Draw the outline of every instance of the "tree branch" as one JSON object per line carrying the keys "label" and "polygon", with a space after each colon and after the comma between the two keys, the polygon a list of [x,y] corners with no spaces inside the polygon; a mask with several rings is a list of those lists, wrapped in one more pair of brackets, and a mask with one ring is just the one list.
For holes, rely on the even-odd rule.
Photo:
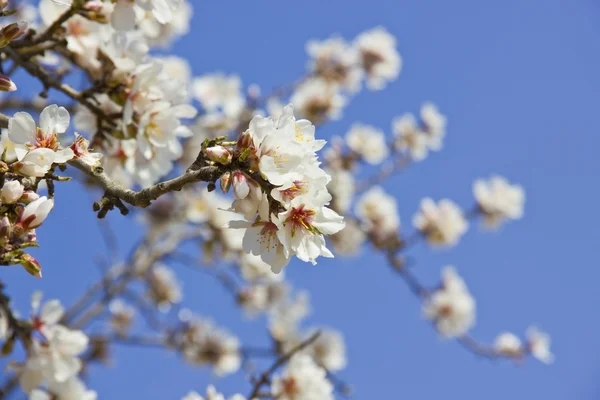
{"label": "tree branch", "polygon": [[260,378],[254,384],[251,394],[246,398],[251,399],[256,398],[261,388],[265,384],[269,383],[271,375],[280,367],[285,364],[297,353],[301,351],[310,345],[317,340],[321,333],[320,331],[317,331],[307,339],[276,360],[272,366],[261,374]]}

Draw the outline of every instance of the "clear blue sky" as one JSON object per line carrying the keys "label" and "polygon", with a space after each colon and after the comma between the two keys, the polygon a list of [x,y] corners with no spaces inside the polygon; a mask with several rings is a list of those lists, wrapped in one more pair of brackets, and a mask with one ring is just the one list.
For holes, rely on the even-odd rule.
{"label": "clear blue sky", "polygon": [[[257,83],[266,89],[295,80],[303,72],[306,59],[304,44],[308,38],[324,38],[337,32],[350,39],[362,30],[382,24],[397,37],[405,65],[399,79],[381,92],[362,92],[345,111],[345,119],[317,130],[320,137],[343,134],[352,122],[361,121],[389,130],[391,118],[401,113],[416,112],[423,101],[433,100],[450,119],[444,150],[389,181],[388,189],[398,197],[403,226],[410,231],[410,219],[423,196],[450,197],[465,207],[472,205],[471,181],[497,172],[524,186],[528,194],[524,220],[509,224],[500,233],[486,233],[474,225],[456,249],[433,252],[421,245],[410,253],[418,262],[414,272],[429,284],[437,281],[441,265],[455,264],[478,300],[478,323],[472,334],[489,342],[503,329],[521,333],[533,322],[551,333],[557,362],[549,367],[532,360],[521,366],[477,359],[454,343],[441,341],[422,317],[417,303],[403,283],[390,273],[380,257],[366,248],[358,258],[320,262],[316,267],[293,261],[287,274],[296,287],[310,289],[315,311],[309,321],[332,326],[346,333],[349,367],[339,375],[355,387],[354,399],[436,399],[442,397],[471,400],[540,399],[597,399],[600,393],[597,377],[600,370],[599,268],[598,259],[600,217],[598,175],[600,171],[598,117],[600,110],[600,5],[593,0],[479,1],[305,0],[297,3],[268,0],[195,1],[193,32],[177,43],[173,52],[190,58],[195,75],[219,70],[240,73],[245,84]],[[36,254],[44,265],[44,279],[37,282],[18,269],[4,269],[2,277],[24,310],[32,289],[41,287],[48,295],[73,300],[98,275],[92,260],[104,250],[91,209],[91,198],[75,184],[58,186],[57,207],[37,235],[42,246]],[[242,373],[219,381],[208,370],[186,367],[175,356],[159,351],[118,348],[113,368],[92,367],[92,385],[103,399],[178,399],[192,388],[201,391],[211,382],[229,395],[238,390],[247,395],[249,386]],[[263,321],[244,321],[227,292],[203,275],[180,268],[180,278],[185,281],[185,304],[212,317],[217,323],[241,335],[246,344],[267,344]],[[125,251],[141,230],[132,218],[110,216]]]}

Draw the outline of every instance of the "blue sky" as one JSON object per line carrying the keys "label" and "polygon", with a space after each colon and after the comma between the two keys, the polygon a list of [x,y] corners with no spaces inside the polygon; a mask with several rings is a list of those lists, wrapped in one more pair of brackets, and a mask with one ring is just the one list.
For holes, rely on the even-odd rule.
{"label": "blue sky", "polygon": [[[463,274],[478,303],[478,322],[472,334],[487,342],[503,329],[521,333],[533,322],[551,333],[557,362],[549,367],[530,359],[522,366],[478,359],[455,343],[442,341],[421,317],[419,306],[403,283],[389,272],[382,257],[365,248],[359,257],[321,262],[315,267],[294,261],[287,274],[296,287],[310,290],[314,309],[310,322],[329,325],[345,332],[350,366],[339,375],[355,387],[355,399],[394,398],[429,399],[445,397],[468,399],[596,399],[600,394],[597,378],[600,369],[598,263],[600,209],[597,205],[600,139],[596,133],[600,88],[600,7],[593,1],[573,0],[483,2],[474,0],[371,1],[305,0],[301,2],[223,0],[219,1],[195,1],[193,31],[174,46],[175,53],[189,58],[195,74],[219,71],[239,73],[245,84],[256,83],[267,89],[295,80],[305,70],[305,40],[339,33],[350,39],[363,30],[382,24],[397,37],[404,68],[399,79],[381,92],[362,92],[346,109],[344,119],[317,130],[320,137],[344,134],[351,123],[358,121],[378,126],[389,132],[392,117],[408,111],[417,112],[422,102],[432,100],[449,119],[445,149],[390,180],[386,188],[398,198],[404,231],[411,231],[410,220],[422,197],[449,197],[465,207],[472,206],[471,184],[475,178],[501,174],[525,187],[527,194],[525,219],[488,234],[474,224],[457,248],[435,252],[420,244],[409,253],[416,259],[415,273],[427,283],[436,283],[441,266],[452,263]],[[37,236],[42,246],[35,254],[45,265],[43,281],[33,280],[18,269],[4,269],[2,278],[24,311],[32,289],[43,289],[49,297],[74,300],[98,274],[92,260],[104,251],[91,207],[92,198],[75,183],[58,187],[57,207]],[[250,389],[242,373],[219,381],[208,370],[186,367],[175,356],[160,351],[118,348],[112,368],[92,367],[92,385],[103,399],[178,399],[192,388],[201,391],[211,382],[227,394]],[[185,283],[186,305],[211,317],[253,345],[268,344],[263,321],[244,321],[227,292],[203,275],[180,268],[180,277]],[[124,252],[140,234],[140,226],[131,218],[110,216]]]}

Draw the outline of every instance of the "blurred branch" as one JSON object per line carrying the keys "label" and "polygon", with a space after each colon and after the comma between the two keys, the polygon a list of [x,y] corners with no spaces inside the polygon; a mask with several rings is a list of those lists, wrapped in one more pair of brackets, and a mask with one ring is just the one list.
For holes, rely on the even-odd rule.
{"label": "blurred branch", "polygon": [[285,364],[297,353],[301,351],[310,345],[317,340],[321,333],[320,331],[317,331],[306,340],[301,343],[293,348],[288,352],[283,355],[274,362],[270,368],[263,372],[259,378],[254,384],[251,394],[246,398],[251,399],[256,397],[260,391],[263,385],[270,383],[271,376],[277,369]]}

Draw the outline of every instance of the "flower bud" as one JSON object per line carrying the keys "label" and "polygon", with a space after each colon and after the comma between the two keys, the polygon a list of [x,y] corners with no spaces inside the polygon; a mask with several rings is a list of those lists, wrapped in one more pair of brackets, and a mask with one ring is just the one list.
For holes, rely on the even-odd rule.
{"label": "flower bud", "polygon": [[22,21],[22,22],[13,23],[8,25],[4,27],[0,30],[0,47],[4,47],[11,43],[13,40],[17,39],[24,34],[28,27],[26,22]]}
{"label": "flower bud", "polygon": [[237,148],[240,150],[246,149],[250,147],[253,143],[253,139],[252,134],[250,131],[251,130],[247,130],[240,134],[240,135],[237,142]]}
{"label": "flower bud", "polygon": [[21,202],[28,204],[40,198],[40,196],[35,192],[31,190],[25,190],[23,194],[20,199]]}
{"label": "flower bud", "polygon": [[231,187],[232,181],[231,176],[231,172],[227,171],[220,177],[220,186],[223,193],[228,193]]}
{"label": "flower bud", "polygon": [[42,268],[39,262],[32,256],[28,254],[25,254],[21,257],[20,262],[21,266],[31,275],[38,278],[42,278],[42,271],[41,273]]}
{"label": "flower bud", "polygon": [[250,189],[247,176],[241,171],[238,170],[233,172],[233,186],[234,194],[237,199],[243,199],[247,197],[249,193]]}
{"label": "flower bud", "polygon": [[16,91],[17,87],[13,81],[8,77],[3,75],[0,75],[0,91],[9,92]]}
{"label": "flower bud", "polygon": [[5,204],[14,204],[20,199],[24,192],[24,188],[22,184],[18,181],[12,180],[14,181],[6,181],[3,186],[0,190],[0,200]]}
{"label": "flower bud", "polygon": [[210,147],[205,150],[205,155],[212,161],[217,162],[223,165],[227,165],[231,163],[233,155],[228,149],[220,145]]}
{"label": "flower bud", "polygon": [[27,205],[22,211],[16,223],[25,229],[34,229],[41,225],[48,215],[54,205],[54,201],[43,196]]}
{"label": "flower bud", "polygon": [[102,1],[94,0],[90,1],[84,5],[84,10],[86,11],[85,15],[88,19],[96,22],[102,24],[107,24],[109,21],[109,19],[105,9],[104,3]]}
{"label": "flower bud", "polygon": [[11,233],[12,229],[12,225],[8,217],[4,216],[0,221],[0,238],[7,238]]}

